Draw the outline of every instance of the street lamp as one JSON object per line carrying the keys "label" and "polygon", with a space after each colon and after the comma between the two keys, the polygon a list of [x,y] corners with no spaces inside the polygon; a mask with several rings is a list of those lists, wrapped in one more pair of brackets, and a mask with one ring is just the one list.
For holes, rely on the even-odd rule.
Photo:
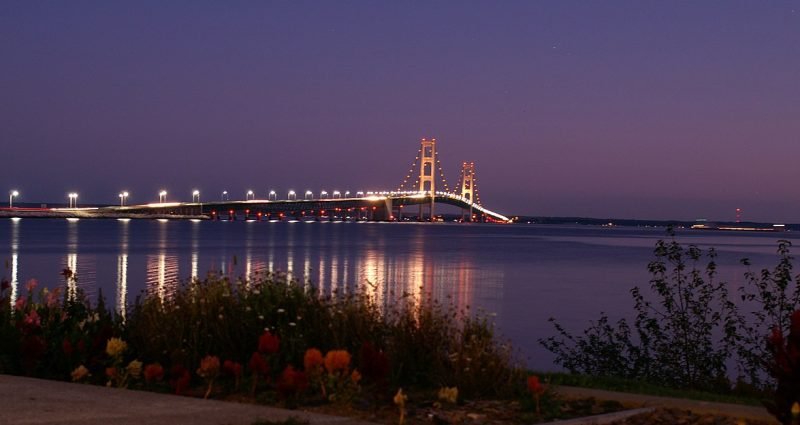
{"label": "street lamp", "polygon": [[296,193],[294,190],[290,190],[288,193],[287,198],[289,200],[296,200]]}
{"label": "street lamp", "polygon": [[222,192],[222,201],[224,201],[229,200],[228,193],[226,190]]}
{"label": "street lamp", "polygon": [[362,191],[358,191],[356,194],[357,197],[362,197],[364,196],[364,192]]}
{"label": "street lamp", "polygon": [[200,203],[200,194],[199,190],[194,190],[192,193],[192,202]]}
{"label": "street lamp", "polygon": [[126,191],[122,191],[124,192],[119,193],[120,202],[120,206],[124,206],[125,204],[126,199],[129,195],[130,194]]}
{"label": "street lamp", "polygon": [[12,208],[13,206],[13,198],[19,196],[19,192],[16,190],[12,190],[9,194],[9,208]]}
{"label": "street lamp", "polygon": [[328,193],[328,192],[323,190],[320,194],[320,198],[323,199],[327,197]]}
{"label": "street lamp", "polygon": [[165,203],[166,201],[167,191],[163,190],[159,192],[159,202],[161,203]]}
{"label": "street lamp", "polygon": [[342,197],[340,191],[336,190],[334,190],[333,193],[333,197],[334,199]]}
{"label": "street lamp", "polygon": [[313,194],[311,190],[307,190],[305,193],[305,199],[309,199],[313,198]]}
{"label": "street lamp", "polygon": [[346,191],[345,193],[345,197],[348,198],[349,198],[350,194],[350,191]]}
{"label": "street lamp", "polygon": [[277,200],[277,195],[275,191],[273,190],[271,190],[269,191],[268,200]]}
{"label": "street lamp", "polygon": [[77,202],[78,194],[73,192],[68,194],[69,202],[69,208],[76,208],[77,206]]}
{"label": "street lamp", "polygon": [[254,192],[252,190],[248,190],[246,194],[246,200],[250,200],[252,198],[254,201]]}

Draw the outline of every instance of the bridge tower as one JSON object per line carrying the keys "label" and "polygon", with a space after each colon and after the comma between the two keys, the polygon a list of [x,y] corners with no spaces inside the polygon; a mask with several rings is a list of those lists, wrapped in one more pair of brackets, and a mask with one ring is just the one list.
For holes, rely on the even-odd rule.
{"label": "bridge tower", "polygon": [[[420,157],[419,190],[421,192],[430,192],[429,216],[432,222],[434,217],[435,183],[434,167],[436,167],[436,138],[428,140],[424,138],[421,140]],[[420,204],[419,218],[423,219],[423,204]]]}
{"label": "bridge tower", "polygon": [[[474,162],[462,162],[461,179],[460,177],[461,185],[461,196],[470,204],[468,220],[472,222],[473,212],[473,208],[475,196],[475,169]],[[462,220],[463,220],[466,209],[462,211]]]}

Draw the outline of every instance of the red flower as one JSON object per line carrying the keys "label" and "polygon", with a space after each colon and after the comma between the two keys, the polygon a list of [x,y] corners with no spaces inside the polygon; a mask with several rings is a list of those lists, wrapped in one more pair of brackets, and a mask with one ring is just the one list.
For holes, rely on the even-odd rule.
{"label": "red flower", "polygon": [[181,365],[176,365],[171,368],[170,374],[171,378],[170,381],[170,385],[178,396],[181,394],[188,388],[191,378],[190,371]]}
{"label": "red flower", "polygon": [[62,349],[65,355],[69,356],[73,353],[74,349],[70,341],[68,341],[70,340],[65,338],[62,343]]}
{"label": "red flower", "polygon": [[359,369],[361,374],[369,381],[381,385],[386,382],[390,369],[389,361],[385,353],[376,349],[371,343],[365,342],[362,346],[360,352],[361,363]]}
{"label": "red flower", "polygon": [[253,372],[254,374],[267,375],[269,369],[267,364],[262,355],[257,352],[254,352],[249,362],[249,367]]}
{"label": "red flower", "polygon": [[304,372],[295,370],[293,366],[289,365],[282,373],[277,386],[278,392],[285,398],[286,398],[304,391],[308,388],[308,378]]}
{"label": "red flower", "polygon": [[537,395],[544,393],[545,387],[541,383],[538,376],[534,375],[530,375],[527,380],[527,385],[528,389],[532,394]]}
{"label": "red flower", "polygon": [[241,376],[242,372],[242,366],[240,363],[229,360],[225,360],[223,364],[223,371],[229,375],[237,378]]}
{"label": "red flower", "polygon": [[105,369],[105,373],[108,378],[111,379],[115,378],[117,374],[117,369],[113,367],[108,367]]}
{"label": "red flower", "polygon": [[150,364],[145,366],[143,373],[146,382],[149,383],[162,380],[164,375],[164,370],[162,366],[158,363]]}
{"label": "red flower", "polygon": [[27,373],[32,373],[38,362],[44,355],[46,351],[46,345],[44,339],[39,336],[27,336],[22,339],[20,348],[21,356],[21,362]]}
{"label": "red flower", "polygon": [[279,352],[279,339],[276,335],[272,335],[270,332],[265,330],[263,334],[259,338],[258,348],[258,352],[264,354],[273,354]]}

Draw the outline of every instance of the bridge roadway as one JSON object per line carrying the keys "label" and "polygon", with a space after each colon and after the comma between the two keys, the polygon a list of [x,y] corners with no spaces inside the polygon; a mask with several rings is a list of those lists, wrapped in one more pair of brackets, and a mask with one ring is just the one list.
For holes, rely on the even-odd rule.
{"label": "bridge roadway", "polygon": [[[138,215],[151,215],[206,216],[212,219],[287,219],[307,217],[329,217],[333,215],[355,219],[380,220],[402,219],[403,215],[417,215],[412,211],[404,212],[405,207],[431,204],[431,193],[409,192],[387,192],[376,195],[369,195],[362,197],[281,200],[257,200],[192,203],[175,202],[125,206],[113,206],[100,208],[98,212]],[[445,192],[436,192],[434,199],[435,204],[446,204],[472,211],[478,221],[510,222],[509,218],[476,204],[472,204],[460,196]]]}

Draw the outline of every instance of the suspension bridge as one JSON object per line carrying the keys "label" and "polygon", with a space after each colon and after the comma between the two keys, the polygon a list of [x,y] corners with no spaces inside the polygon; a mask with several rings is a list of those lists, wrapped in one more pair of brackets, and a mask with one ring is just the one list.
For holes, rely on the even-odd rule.
{"label": "suspension bridge", "polygon": [[[495,222],[510,222],[509,218],[487,208],[481,204],[474,162],[463,162],[457,184],[452,190],[446,181],[436,147],[436,139],[422,139],[418,150],[406,176],[395,190],[371,192],[318,192],[318,197],[308,190],[303,197],[290,190],[285,199],[279,199],[276,191],[270,191],[266,199],[256,199],[254,192],[248,192],[247,200],[224,200],[217,202],[200,202],[199,193],[195,192],[192,202],[166,202],[166,192],[162,192],[160,202],[136,205],[125,205],[89,208],[48,208],[46,216],[87,217],[101,217],[198,218],[224,220],[340,220],[400,221],[412,218],[421,221],[437,221],[436,204],[449,205],[461,209],[461,220],[466,221]],[[21,213],[24,209],[12,209],[11,213]],[[119,195],[124,205],[123,194]]]}

